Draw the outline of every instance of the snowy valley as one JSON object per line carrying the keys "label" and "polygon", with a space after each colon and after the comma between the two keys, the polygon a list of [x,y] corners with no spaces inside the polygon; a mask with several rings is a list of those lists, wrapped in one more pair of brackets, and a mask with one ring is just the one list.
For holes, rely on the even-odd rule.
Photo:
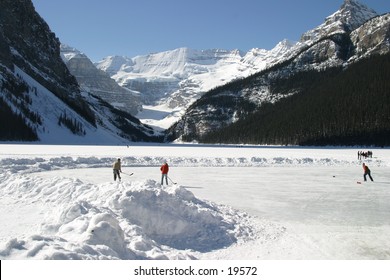
{"label": "snowy valley", "polygon": [[[71,143],[88,143],[89,139],[94,139],[94,143],[124,143],[134,141],[162,142],[167,141],[204,141],[203,137],[210,132],[222,130],[248,117],[258,118],[253,114],[261,111],[263,105],[276,104],[293,96],[300,96],[304,88],[310,88],[312,72],[320,73],[328,71],[335,72],[336,68],[349,68],[363,59],[371,60],[379,55],[386,56],[390,48],[388,33],[390,18],[387,14],[379,16],[371,9],[357,1],[346,0],[339,10],[325,19],[323,24],[303,34],[299,42],[282,41],[271,50],[255,48],[245,53],[238,50],[198,50],[183,48],[134,57],[110,56],[94,64],[87,56],[74,48],[61,44],[44,21],[35,11],[31,1],[25,0],[25,9],[17,9],[12,1],[6,1],[1,4],[3,10],[10,9],[10,15],[1,19],[3,26],[13,25],[21,28],[15,33],[6,27],[1,35],[2,62],[0,69],[1,100],[7,108],[3,115],[13,114],[15,131],[4,128],[0,135],[2,140],[38,141],[51,144],[53,137],[48,137],[48,131],[64,134]],[[36,93],[37,86],[57,97],[62,109],[46,115],[39,109],[42,104],[29,97]],[[290,144],[297,145],[316,141],[286,141],[277,136],[265,141],[244,139],[244,143],[263,144]],[[357,141],[358,144],[383,145],[384,141]],[[325,130],[321,134],[337,138],[335,129]],[[242,142],[226,138],[218,139],[218,143]],[[388,83],[376,80],[378,87],[387,89]],[[388,127],[377,128],[380,134],[388,135]],[[251,134],[265,129],[256,127],[247,131]],[[320,125],[321,129],[335,126],[325,123]],[[254,126],[257,122],[252,122],[241,127]],[[291,107],[278,111],[281,115]],[[266,134],[275,135],[275,128]],[[329,119],[324,113],[318,118]],[[335,143],[325,139],[329,143],[338,145],[346,143]],[[387,97],[375,96],[375,100]],[[58,123],[55,129],[50,123]],[[295,130],[289,134],[298,134]],[[9,127],[6,122],[2,127]],[[365,129],[364,133],[372,133]]]}

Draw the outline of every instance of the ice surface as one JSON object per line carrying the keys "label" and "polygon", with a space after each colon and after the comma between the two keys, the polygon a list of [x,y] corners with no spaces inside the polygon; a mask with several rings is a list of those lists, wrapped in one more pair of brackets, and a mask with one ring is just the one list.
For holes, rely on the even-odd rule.
{"label": "ice surface", "polygon": [[[373,149],[374,158],[363,160],[370,166],[375,182],[362,182],[362,161],[357,158],[358,149],[233,146],[173,145],[95,146],[0,145],[0,209],[2,213],[0,220],[0,259],[7,259],[390,259],[390,239],[388,233],[390,229],[390,176],[388,172],[390,153],[388,149]],[[113,182],[111,166],[117,157],[122,158],[124,173],[135,173],[130,177],[122,173],[122,183]],[[160,165],[165,159],[170,165],[170,178],[175,184],[160,186]]]}

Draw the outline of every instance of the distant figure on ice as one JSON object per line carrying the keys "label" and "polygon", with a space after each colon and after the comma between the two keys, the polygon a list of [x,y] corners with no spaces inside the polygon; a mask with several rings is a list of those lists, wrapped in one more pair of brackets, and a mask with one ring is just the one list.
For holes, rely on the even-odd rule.
{"label": "distant figure on ice", "polygon": [[163,185],[164,177],[165,179],[166,185],[168,185],[168,175],[169,167],[166,161],[164,161],[164,163],[160,168],[162,174],[161,181],[161,185]]}
{"label": "distant figure on ice", "polygon": [[358,154],[358,159],[360,160],[364,157],[365,159],[370,158],[372,158],[373,153],[372,151],[362,152],[364,151],[359,151]]}
{"label": "distant figure on ice", "polygon": [[371,175],[371,172],[367,165],[366,166],[364,162],[363,164],[364,176],[364,181],[367,181],[366,176],[368,175],[371,181],[373,181],[373,179]]}
{"label": "distant figure on ice", "polygon": [[120,173],[122,172],[121,169],[121,161],[119,157],[117,160],[118,161],[115,161],[113,165],[113,169],[114,181],[116,181],[117,176],[120,182],[121,180]]}

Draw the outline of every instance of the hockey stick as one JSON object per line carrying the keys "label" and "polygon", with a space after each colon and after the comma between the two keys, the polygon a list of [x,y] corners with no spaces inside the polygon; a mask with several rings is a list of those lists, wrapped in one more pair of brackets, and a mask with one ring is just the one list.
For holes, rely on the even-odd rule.
{"label": "hockey stick", "polygon": [[130,173],[130,174],[123,172],[120,173],[130,176],[131,176],[135,173]]}
{"label": "hockey stick", "polygon": [[168,176],[167,176],[171,183],[176,184],[178,183],[172,181],[172,179]]}

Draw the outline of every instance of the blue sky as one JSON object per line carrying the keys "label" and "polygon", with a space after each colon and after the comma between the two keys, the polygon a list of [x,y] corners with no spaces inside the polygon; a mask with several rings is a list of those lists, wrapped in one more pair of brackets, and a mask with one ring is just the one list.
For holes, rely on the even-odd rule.
{"label": "blue sky", "polygon": [[[229,50],[236,49],[247,51],[252,48],[272,49],[277,43],[284,39],[295,41],[299,40],[300,35],[324,22],[325,18],[338,10],[344,0],[296,0],[292,1],[284,0],[181,0],[73,0],[32,0],[37,12],[44,18],[61,42],[76,48],[83,52],[95,62],[109,55],[122,55],[130,57],[169,50],[184,47],[201,50],[216,48]],[[390,12],[390,0],[362,0],[360,1],[381,14]]]}

